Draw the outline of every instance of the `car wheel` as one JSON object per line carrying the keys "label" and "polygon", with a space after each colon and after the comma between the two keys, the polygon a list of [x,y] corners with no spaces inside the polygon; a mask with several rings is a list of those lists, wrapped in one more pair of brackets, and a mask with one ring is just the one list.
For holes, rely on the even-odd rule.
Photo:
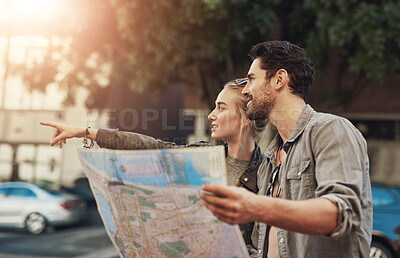
{"label": "car wheel", "polygon": [[390,251],[386,246],[379,242],[373,241],[371,245],[370,252],[370,258],[394,258],[393,254]]}
{"label": "car wheel", "polygon": [[46,218],[42,215],[38,213],[34,212],[36,213],[30,213],[27,217],[25,221],[26,230],[32,234],[40,234],[45,231],[45,230],[47,227],[47,222]]}

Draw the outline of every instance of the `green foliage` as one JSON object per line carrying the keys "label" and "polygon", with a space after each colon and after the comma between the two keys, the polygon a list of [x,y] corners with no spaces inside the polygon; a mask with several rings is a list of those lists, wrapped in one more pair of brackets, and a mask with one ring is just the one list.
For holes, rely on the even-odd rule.
{"label": "green foliage", "polygon": [[245,54],[252,42],[261,41],[272,20],[272,13],[265,8],[261,8],[262,4],[249,1],[209,1],[188,0],[154,1],[138,0],[131,2],[120,0],[112,1],[118,13],[119,24],[118,28],[129,50],[127,53],[129,70],[134,72],[130,78],[131,86],[138,90],[145,88],[156,92],[171,83],[179,81],[197,87],[202,87],[205,98],[212,102],[224,83],[234,76],[242,76],[245,72],[242,64],[248,62]]}
{"label": "green foliage", "polygon": [[327,50],[334,49],[340,53],[353,72],[375,78],[381,78],[388,73],[400,73],[400,2],[396,1],[387,1],[333,0],[305,0],[306,6],[312,10],[316,17],[315,30],[308,32],[307,49],[317,49],[313,55],[319,60],[325,56]]}

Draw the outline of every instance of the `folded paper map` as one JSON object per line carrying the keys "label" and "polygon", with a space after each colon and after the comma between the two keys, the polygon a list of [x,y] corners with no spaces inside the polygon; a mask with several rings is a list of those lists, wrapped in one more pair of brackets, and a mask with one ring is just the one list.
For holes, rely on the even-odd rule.
{"label": "folded paper map", "polygon": [[155,150],[122,151],[102,149],[82,149],[78,151],[84,172],[87,176],[101,216],[110,239],[122,257],[249,257],[238,227],[222,223],[207,210],[199,197],[201,184],[212,183],[226,184],[225,154],[223,146],[210,147],[178,148]]}

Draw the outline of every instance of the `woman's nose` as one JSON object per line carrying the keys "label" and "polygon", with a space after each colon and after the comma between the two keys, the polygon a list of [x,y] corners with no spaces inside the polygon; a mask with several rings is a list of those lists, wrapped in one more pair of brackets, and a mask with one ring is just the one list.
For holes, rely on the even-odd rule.
{"label": "woman's nose", "polygon": [[215,116],[213,112],[213,110],[208,116],[208,120],[213,121],[215,120]]}
{"label": "woman's nose", "polygon": [[247,83],[243,89],[241,93],[243,94],[241,95],[248,96],[250,92],[249,91],[249,86],[248,88],[249,83]]}

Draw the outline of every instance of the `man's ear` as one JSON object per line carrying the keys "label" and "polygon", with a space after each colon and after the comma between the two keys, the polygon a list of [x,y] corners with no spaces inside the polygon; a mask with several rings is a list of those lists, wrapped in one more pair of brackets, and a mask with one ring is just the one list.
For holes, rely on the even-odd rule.
{"label": "man's ear", "polygon": [[283,90],[283,86],[288,85],[289,81],[289,76],[286,70],[284,69],[280,69],[276,72],[275,77],[275,84],[274,86],[277,90],[282,88]]}

